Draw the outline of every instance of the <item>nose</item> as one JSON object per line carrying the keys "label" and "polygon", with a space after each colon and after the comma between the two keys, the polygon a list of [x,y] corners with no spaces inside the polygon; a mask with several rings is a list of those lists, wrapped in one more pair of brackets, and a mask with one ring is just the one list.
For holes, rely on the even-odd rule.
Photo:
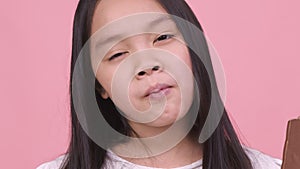
{"label": "nose", "polygon": [[162,67],[158,65],[155,65],[155,66],[148,68],[146,68],[142,70],[137,72],[136,77],[137,79],[141,79],[147,76],[149,76],[153,73],[156,72],[160,72],[162,69]]}

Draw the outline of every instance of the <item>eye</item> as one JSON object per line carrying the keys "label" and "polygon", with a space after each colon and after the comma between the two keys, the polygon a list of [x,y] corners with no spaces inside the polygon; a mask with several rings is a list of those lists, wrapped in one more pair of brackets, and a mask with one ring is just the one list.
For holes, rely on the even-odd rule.
{"label": "eye", "polygon": [[117,53],[111,56],[111,58],[110,56],[108,60],[110,61],[119,57],[123,55],[124,54],[129,53],[127,52],[121,52]]}
{"label": "eye", "polygon": [[158,41],[161,41],[169,39],[174,37],[176,35],[169,34],[165,34],[158,37],[158,38],[154,40],[154,43]]}

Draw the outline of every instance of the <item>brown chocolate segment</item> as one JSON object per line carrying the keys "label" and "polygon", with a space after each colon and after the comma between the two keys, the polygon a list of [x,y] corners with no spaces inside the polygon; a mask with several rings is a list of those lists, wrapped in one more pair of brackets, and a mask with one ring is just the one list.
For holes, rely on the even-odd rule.
{"label": "brown chocolate segment", "polygon": [[283,161],[282,169],[300,169],[300,119],[293,119],[295,120],[290,120],[288,123],[286,138],[285,146],[284,150]]}

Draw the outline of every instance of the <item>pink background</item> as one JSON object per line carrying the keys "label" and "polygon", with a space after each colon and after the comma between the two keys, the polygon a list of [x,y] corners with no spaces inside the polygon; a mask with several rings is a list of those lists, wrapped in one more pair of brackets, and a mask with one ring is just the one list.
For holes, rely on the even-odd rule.
{"label": "pink background", "polygon": [[[300,58],[299,44],[300,34],[299,11],[300,1],[296,0],[283,1],[273,0],[259,0],[245,1],[233,0],[229,1],[205,0],[189,0],[208,36],[215,46],[222,60],[226,76],[227,86],[227,98],[226,105],[242,139],[246,144],[273,156],[281,158],[284,142],[287,121],[300,115],[300,106],[299,102],[300,90]],[[66,151],[69,137],[68,81],[71,40],[72,20],[77,1],[50,0],[52,1],[30,0],[26,1],[0,1],[0,18],[1,22],[0,41],[1,50],[0,73],[1,80],[0,89],[0,110],[1,114],[0,127],[1,138],[0,151],[0,168],[21,169],[35,168],[38,164],[51,159]]]}

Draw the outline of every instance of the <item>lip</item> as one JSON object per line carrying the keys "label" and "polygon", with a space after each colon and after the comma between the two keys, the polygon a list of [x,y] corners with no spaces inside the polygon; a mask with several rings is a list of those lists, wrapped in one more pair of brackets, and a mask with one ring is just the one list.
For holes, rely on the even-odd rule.
{"label": "lip", "polygon": [[159,83],[155,85],[148,88],[145,93],[144,96],[147,97],[151,95],[155,95],[166,94],[168,93],[166,93],[169,89],[170,88],[173,86],[166,84]]}

